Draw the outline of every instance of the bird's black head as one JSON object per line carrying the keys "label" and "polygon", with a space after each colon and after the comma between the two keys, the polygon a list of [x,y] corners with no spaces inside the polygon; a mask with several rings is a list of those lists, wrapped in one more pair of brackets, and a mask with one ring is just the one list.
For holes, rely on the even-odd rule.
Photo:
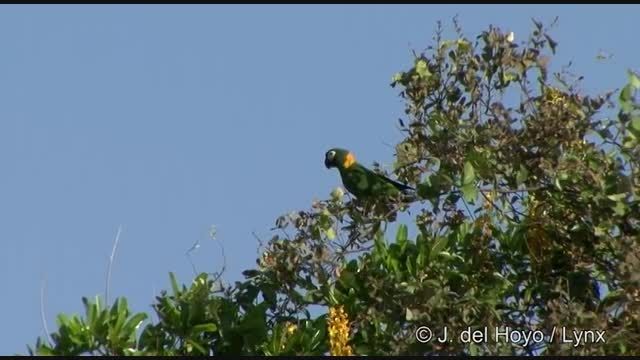
{"label": "bird's black head", "polygon": [[349,151],[345,149],[337,148],[332,148],[326,152],[325,156],[324,165],[328,168],[336,167],[340,169],[344,169],[348,168],[355,163],[355,156]]}

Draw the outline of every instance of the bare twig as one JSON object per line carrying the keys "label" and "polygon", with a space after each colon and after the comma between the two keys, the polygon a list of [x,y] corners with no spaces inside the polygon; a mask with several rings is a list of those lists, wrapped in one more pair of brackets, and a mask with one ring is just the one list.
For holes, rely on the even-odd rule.
{"label": "bare twig", "polygon": [[499,212],[506,218],[511,222],[513,222],[517,223],[518,221],[510,217],[499,207],[489,198],[485,195],[485,193],[481,191],[481,195],[483,196],[485,200],[491,204],[493,208],[497,210]]}
{"label": "bare twig", "polygon": [[279,228],[278,230],[283,234],[286,239],[291,239],[291,238],[287,231],[283,228]]}
{"label": "bare twig", "polygon": [[46,284],[46,276],[42,281],[40,296],[40,312],[42,324],[44,330],[48,340],[51,345],[53,345],[53,341],[50,335],[49,330],[47,326],[45,311],[44,306],[44,300]]}
{"label": "bare twig", "polygon": [[[517,210],[513,203],[511,201],[507,201],[513,213],[522,217],[528,217],[527,214],[526,214],[521,211]],[[519,200],[521,205],[522,205],[523,199],[521,196],[518,196],[518,200]]]}
{"label": "bare twig", "polygon": [[196,241],[192,246],[192,247],[187,250],[185,254],[187,257],[192,267],[194,274],[194,276],[197,276],[197,270],[193,261],[191,257],[191,253],[200,247],[200,242],[201,241],[197,240]]}
{"label": "bare twig", "polygon": [[545,187],[543,186],[537,186],[539,187],[535,187],[520,189],[480,189],[481,192],[493,192],[505,194],[511,193],[530,192],[536,191],[541,189]]}
{"label": "bare twig", "polygon": [[258,242],[259,248],[258,246],[258,251],[259,253],[259,249],[263,247],[264,245],[264,241],[262,241],[255,231],[252,231],[253,238],[254,237]]}
{"label": "bare twig", "polygon": [[[526,188],[520,189],[495,189],[497,188],[483,189],[481,188],[477,190],[483,194],[493,192],[503,194],[517,193],[532,192],[540,190],[549,186],[539,186],[537,187]],[[444,191],[438,194],[438,197],[441,196],[452,193],[453,194],[461,194],[461,190],[447,190],[449,191]]]}
{"label": "bare twig", "polygon": [[476,218],[472,211],[470,209],[468,205],[466,200],[463,197],[462,199],[463,203],[467,211],[471,217],[475,222]]}
{"label": "bare twig", "polygon": [[370,244],[370,245],[360,247],[356,249],[348,250],[345,249],[344,251],[340,252],[340,257],[344,257],[346,255],[363,252],[367,251],[371,249],[375,246],[374,244]]}
{"label": "bare twig", "polygon": [[106,280],[105,297],[105,305],[109,305],[109,295],[111,276],[112,271],[112,267],[115,257],[116,250],[118,245],[120,236],[122,229],[122,225],[119,225],[117,233],[114,242],[109,260]]}
{"label": "bare twig", "polygon": [[213,282],[217,282],[222,276],[226,269],[226,258],[225,249],[221,241],[217,239],[216,235],[215,237],[215,232],[212,231],[212,235],[211,233],[212,240],[216,241],[219,244],[223,261],[222,268],[218,271],[213,279]]}

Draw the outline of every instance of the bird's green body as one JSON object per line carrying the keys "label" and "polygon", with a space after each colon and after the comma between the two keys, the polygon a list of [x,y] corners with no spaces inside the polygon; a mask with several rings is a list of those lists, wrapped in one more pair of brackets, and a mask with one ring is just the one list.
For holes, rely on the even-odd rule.
{"label": "bird's green body", "polygon": [[334,148],[328,151],[325,155],[325,166],[328,168],[336,167],[339,171],[343,184],[348,191],[359,199],[368,199],[382,197],[396,196],[413,190],[411,187],[392,180],[365,167],[357,162],[354,155],[346,149]]}

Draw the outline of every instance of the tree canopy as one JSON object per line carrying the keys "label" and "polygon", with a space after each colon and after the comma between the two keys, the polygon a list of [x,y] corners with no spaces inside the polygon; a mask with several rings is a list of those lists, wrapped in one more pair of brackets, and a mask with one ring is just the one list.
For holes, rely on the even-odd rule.
{"label": "tree canopy", "polygon": [[150,323],[146,313],[132,314],[124,297],[109,306],[98,297],[84,300],[85,312],[82,316],[58,315],[58,328],[48,339],[40,338],[28,351],[38,354],[180,355],[238,354],[275,355],[305,355],[544,354],[640,354],[640,102],[636,99],[640,78],[632,72],[621,90],[588,95],[580,86],[581,78],[565,69],[554,73],[551,66],[557,44],[544,24],[534,20],[531,33],[521,41],[493,25],[473,39],[466,36],[455,21],[455,36],[448,40],[439,26],[429,49],[414,55],[413,66],[394,75],[391,84],[405,101],[405,111],[395,125],[404,133],[396,147],[391,170],[375,169],[415,187],[420,198],[409,205],[400,200],[382,213],[335,189],[328,199],[313,203],[309,209],[277,217],[272,238],[264,243],[254,269],[243,271],[244,280],[226,285],[219,276],[202,273],[188,285],[179,285],[171,275],[171,291],[162,291],[152,304],[158,320]]}

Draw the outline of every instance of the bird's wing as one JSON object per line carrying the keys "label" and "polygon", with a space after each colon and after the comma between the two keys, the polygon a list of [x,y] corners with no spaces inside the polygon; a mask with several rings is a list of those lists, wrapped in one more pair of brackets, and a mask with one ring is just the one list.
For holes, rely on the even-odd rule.
{"label": "bird's wing", "polygon": [[374,172],[378,177],[391,184],[399,190],[402,191],[413,191],[416,190],[407,185],[391,179],[383,175]]}

